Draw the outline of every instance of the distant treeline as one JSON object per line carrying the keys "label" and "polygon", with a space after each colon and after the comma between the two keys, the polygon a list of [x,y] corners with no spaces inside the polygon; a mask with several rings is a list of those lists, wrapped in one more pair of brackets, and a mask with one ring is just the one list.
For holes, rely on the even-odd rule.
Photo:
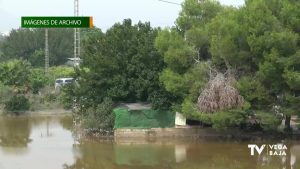
{"label": "distant treeline", "polygon": [[[44,60],[45,38],[45,29],[18,29],[12,29],[8,36],[4,37],[0,37],[0,50],[3,54],[0,54],[0,61],[12,59],[22,59],[27,60],[35,67],[39,67],[44,66]],[[64,64],[67,62],[67,58],[73,57],[73,40],[74,36],[73,33],[73,29],[49,29],[49,42],[50,64],[51,66],[55,66]]]}

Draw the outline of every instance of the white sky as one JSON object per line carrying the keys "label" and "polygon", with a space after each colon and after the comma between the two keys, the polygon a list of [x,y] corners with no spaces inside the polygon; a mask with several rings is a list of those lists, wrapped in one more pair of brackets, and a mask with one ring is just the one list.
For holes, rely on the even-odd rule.
{"label": "white sky", "polygon": [[[107,29],[117,22],[120,22],[124,19],[131,18],[135,24],[140,20],[144,22],[149,20],[153,26],[160,26],[162,27],[173,26],[176,19],[181,8],[179,5],[174,5],[158,1],[159,0],[80,0],[80,15],[85,16],[93,16],[94,20],[94,25],[101,28],[103,30]],[[73,16],[74,13],[73,8],[73,0],[0,0],[0,32],[7,34],[11,29],[20,27],[21,21],[21,16]],[[244,4],[244,0],[218,0],[223,4],[228,5],[239,6]],[[183,0],[167,0],[178,3],[184,2]]]}

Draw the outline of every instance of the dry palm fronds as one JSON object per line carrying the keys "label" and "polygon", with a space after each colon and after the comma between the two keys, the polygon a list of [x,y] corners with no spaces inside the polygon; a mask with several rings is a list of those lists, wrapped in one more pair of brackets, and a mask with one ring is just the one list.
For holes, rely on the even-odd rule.
{"label": "dry palm fronds", "polygon": [[200,111],[208,113],[213,113],[217,111],[229,108],[237,107],[242,105],[244,104],[244,100],[242,96],[240,96],[238,90],[231,85],[235,82],[235,78],[229,73],[225,73],[225,75],[221,73],[217,73],[215,76],[211,77],[205,89],[203,90],[198,98],[198,104],[197,104]]}

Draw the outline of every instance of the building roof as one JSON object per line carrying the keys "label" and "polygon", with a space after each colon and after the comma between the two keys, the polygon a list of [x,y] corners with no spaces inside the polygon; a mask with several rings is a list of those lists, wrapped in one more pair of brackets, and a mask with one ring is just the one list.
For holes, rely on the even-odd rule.
{"label": "building roof", "polygon": [[147,103],[122,103],[117,107],[125,107],[129,109],[130,110],[139,110],[150,109],[152,108],[151,104]]}

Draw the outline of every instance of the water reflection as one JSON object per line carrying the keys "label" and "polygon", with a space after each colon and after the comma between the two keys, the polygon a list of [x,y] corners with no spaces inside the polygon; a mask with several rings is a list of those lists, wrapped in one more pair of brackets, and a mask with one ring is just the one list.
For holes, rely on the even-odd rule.
{"label": "water reflection", "polygon": [[[204,140],[177,140],[173,139],[148,142],[141,140],[112,140],[108,141],[92,140],[78,140],[74,141],[72,133],[72,121],[71,117],[25,117],[23,118],[0,118],[0,136],[1,140],[0,147],[0,169],[18,169],[22,168],[39,169],[122,169],[256,169],[295,169],[300,168],[300,146],[299,142],[286,141],[284,144],[288,146],[287,156],[283,157],[263,155],[250,156],[250,152],[247,142]],[[270,144],[260,142],[256,144]]]}
{"label": "water reflection", "polygon": [[5,117],[0,117],[0,134],[1,138],[0,151],[0,169],[21,169],[25,168],[36,169],[61,169],[65,163],[70,164],[74,163],[72,149],[73,140],[71,131],[63,128],[62,126],[69,126],[66,124],[72,122],[70,117],[66,118],[69,120],[60,120],[64,117],[50,117],[42,116],[40,117],[21,117],[17,118]]}
{"label": "water reflection", "polygon": [[114,145],[110,143],[99,143],[87,141],[81,141],[79,145],[75,145],[74,148],[74,155],[75,159],[76,159],[74,164],[70,165],[65,164],[64,167],[66,169],[96,169],[103,168],[112,169],[117,167],[114,163],[114,154],[112,150]]}
{"label": "water reflection", "polygon": [[296,169],[298,165],[296,159],[300,157],[299,145],[288,145],[288,154],[284,159],[281,157],[273,157],[264,155],[251,157],[246,143],[237,143],[205,142],[201,143],[197,142],[181,143],[172,143],[168,142],[152,143],[143,144],[139,143],[130,144],[126,143],[102,143],[90,141],[83,141],[76,147],[77,153],[76,162],[72,165],[64,165],[65,169],[95,169],[99,168],[118,169],[133,169],[137,168],[142,169],[159,168],[166,169],[170,168],[171,169],[251,169],[255,168],[260,169]]}
{"label": "water reflection", "polygon": [[257,162],[258,160],[257,168],[265,168],[272,167],[275,169],[295,169],[300,167],[299,161],[297,164],[297,159],[299,159],[300,157],[300,145],[293,145],[290,143],[288,143],[284,145],[286,145],[288,149],[287,150],[287,155],[285,156],[270,156],[265,153],[259,156],[258,155]]}
{"label": "water reflection", "polygon": [[31,128],[29,121],[29,119],[25,118],[0,118],[0,146],[5,147],[17,147],[21,148],[23,147],[27,147],[27,144],[31,141],[29,137],[30,136]]}
{"label": "water reflection", "polygon": [[73,127],[73,121],[71,117],[69,116],[63,116],[59,118],[59,122],[62,127],[67,130],[72,131]]}

